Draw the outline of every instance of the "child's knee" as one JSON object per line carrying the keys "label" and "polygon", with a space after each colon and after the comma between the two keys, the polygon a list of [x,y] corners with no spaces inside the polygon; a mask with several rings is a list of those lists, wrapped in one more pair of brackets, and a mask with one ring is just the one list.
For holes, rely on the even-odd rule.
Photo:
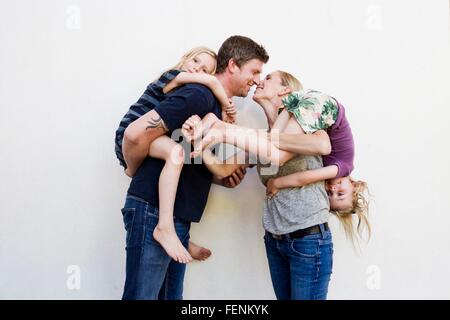
{"label": "child's knee", "polygon": [[126,143],[132,145],[137,145],[139,144],[141,140],[141,136],[137,133],[137,131],[132,128],[129,126],[128,126],[125,131],[124,134],[124,143]]}
{"label": "child's knee", "polygon": [[184,149],[181,144],[177,144],[175,145],[174,145],[170,152],[169,157],[166,161],[171,163],[173,165],[178,166],[182,166],[185,158],[185,153]]}

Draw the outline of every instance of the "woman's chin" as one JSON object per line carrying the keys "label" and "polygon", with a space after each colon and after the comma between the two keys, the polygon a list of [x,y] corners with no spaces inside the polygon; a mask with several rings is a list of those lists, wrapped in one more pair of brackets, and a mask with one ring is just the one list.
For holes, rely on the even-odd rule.
{"label": "woman's chin", "polygon": [[254,94],[252,98],[255,102],[259,103],[261,100],[261,96],[257,95],[259,94]]}

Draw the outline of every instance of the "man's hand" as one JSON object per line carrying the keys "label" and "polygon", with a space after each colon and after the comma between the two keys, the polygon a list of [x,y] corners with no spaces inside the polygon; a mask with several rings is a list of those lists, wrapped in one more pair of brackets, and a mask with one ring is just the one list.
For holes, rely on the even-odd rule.
{"label": "man's hand", "polygon": [[240,184],[242,181],[246,173],[246,169],[245,166],[241,166],[240,168],[235,171],[228,177],[224,178],[221,180],[222,184],[222,186],[229,188],[233,188]]}

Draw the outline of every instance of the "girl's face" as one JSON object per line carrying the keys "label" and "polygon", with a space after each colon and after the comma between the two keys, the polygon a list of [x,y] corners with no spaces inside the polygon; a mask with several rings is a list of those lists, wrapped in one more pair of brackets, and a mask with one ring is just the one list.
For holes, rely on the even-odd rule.
{"label": "girl's face", "polygon": [[255,91],[253,98],[255,101],[266,100],[271,100],[279,95],[282,91],[286,89],[282,84],[282,81],[278,72],[272,72],[265,77],[258,85]]}
{"label": "girl's face", "polygon": [[344,177],[332,179],[327,181],[325,187],[329,198],[330,206],[331,210],[342,210],[346,211],[352,208],[353,203],[353,199],[354,185],[350,179],[350,177]]}
{"label": "girl's face", "polygon": [[186,72],[195,73],[203,73],[212,74],[214,69],[215,69],[216,63],[216,59],[214,58],[210,55],[207,53],[203,52],[198,54],[189,60],[188,60],[182,65],[181,70]]}

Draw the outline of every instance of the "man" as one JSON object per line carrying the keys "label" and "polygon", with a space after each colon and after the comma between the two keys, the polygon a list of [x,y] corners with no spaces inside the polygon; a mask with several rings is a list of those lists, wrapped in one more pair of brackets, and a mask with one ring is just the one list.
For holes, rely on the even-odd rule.
{"label": "man", "polygon": [[[164,165],[164,161],[149,156],[142,164],[133,177],[129,188],[125,205],[122,211],[127,234],[126,239],[126,278],[123,299],[182,299],[184,277],[186,265],[174,262],[154,239],[152,235],[158,220],[158,184],[159,176]],[[124,136],[131,148],[128,152],[132,159],[133,148],[138,150],[163,134],[171,134],[182,127],[183,123],[191,116],[196,114],[202,117],[211,111],[220,118],[221,114],[220,106],[211,91],[205,86],[198,84],[188,84],[168,94],[166,99],[157,107],[129,125]],[[259,83],[263,65],[268,61],[269,57],[263,47],[247,37],[234,36],[229,38],[222,44],[218,54],[216,76],[223,86],[229,98],[236,96],[245,97],[252,86]],[[177,235],[185,247],[188,246],[190,222],[199,222],[205,208],[213,176],[203,164],[185,164],[180,176],[174,208],[174,222]],[[228,178],[213,181],[227,187],[233,187],[239,184],[245,172],[237,170]]]}

